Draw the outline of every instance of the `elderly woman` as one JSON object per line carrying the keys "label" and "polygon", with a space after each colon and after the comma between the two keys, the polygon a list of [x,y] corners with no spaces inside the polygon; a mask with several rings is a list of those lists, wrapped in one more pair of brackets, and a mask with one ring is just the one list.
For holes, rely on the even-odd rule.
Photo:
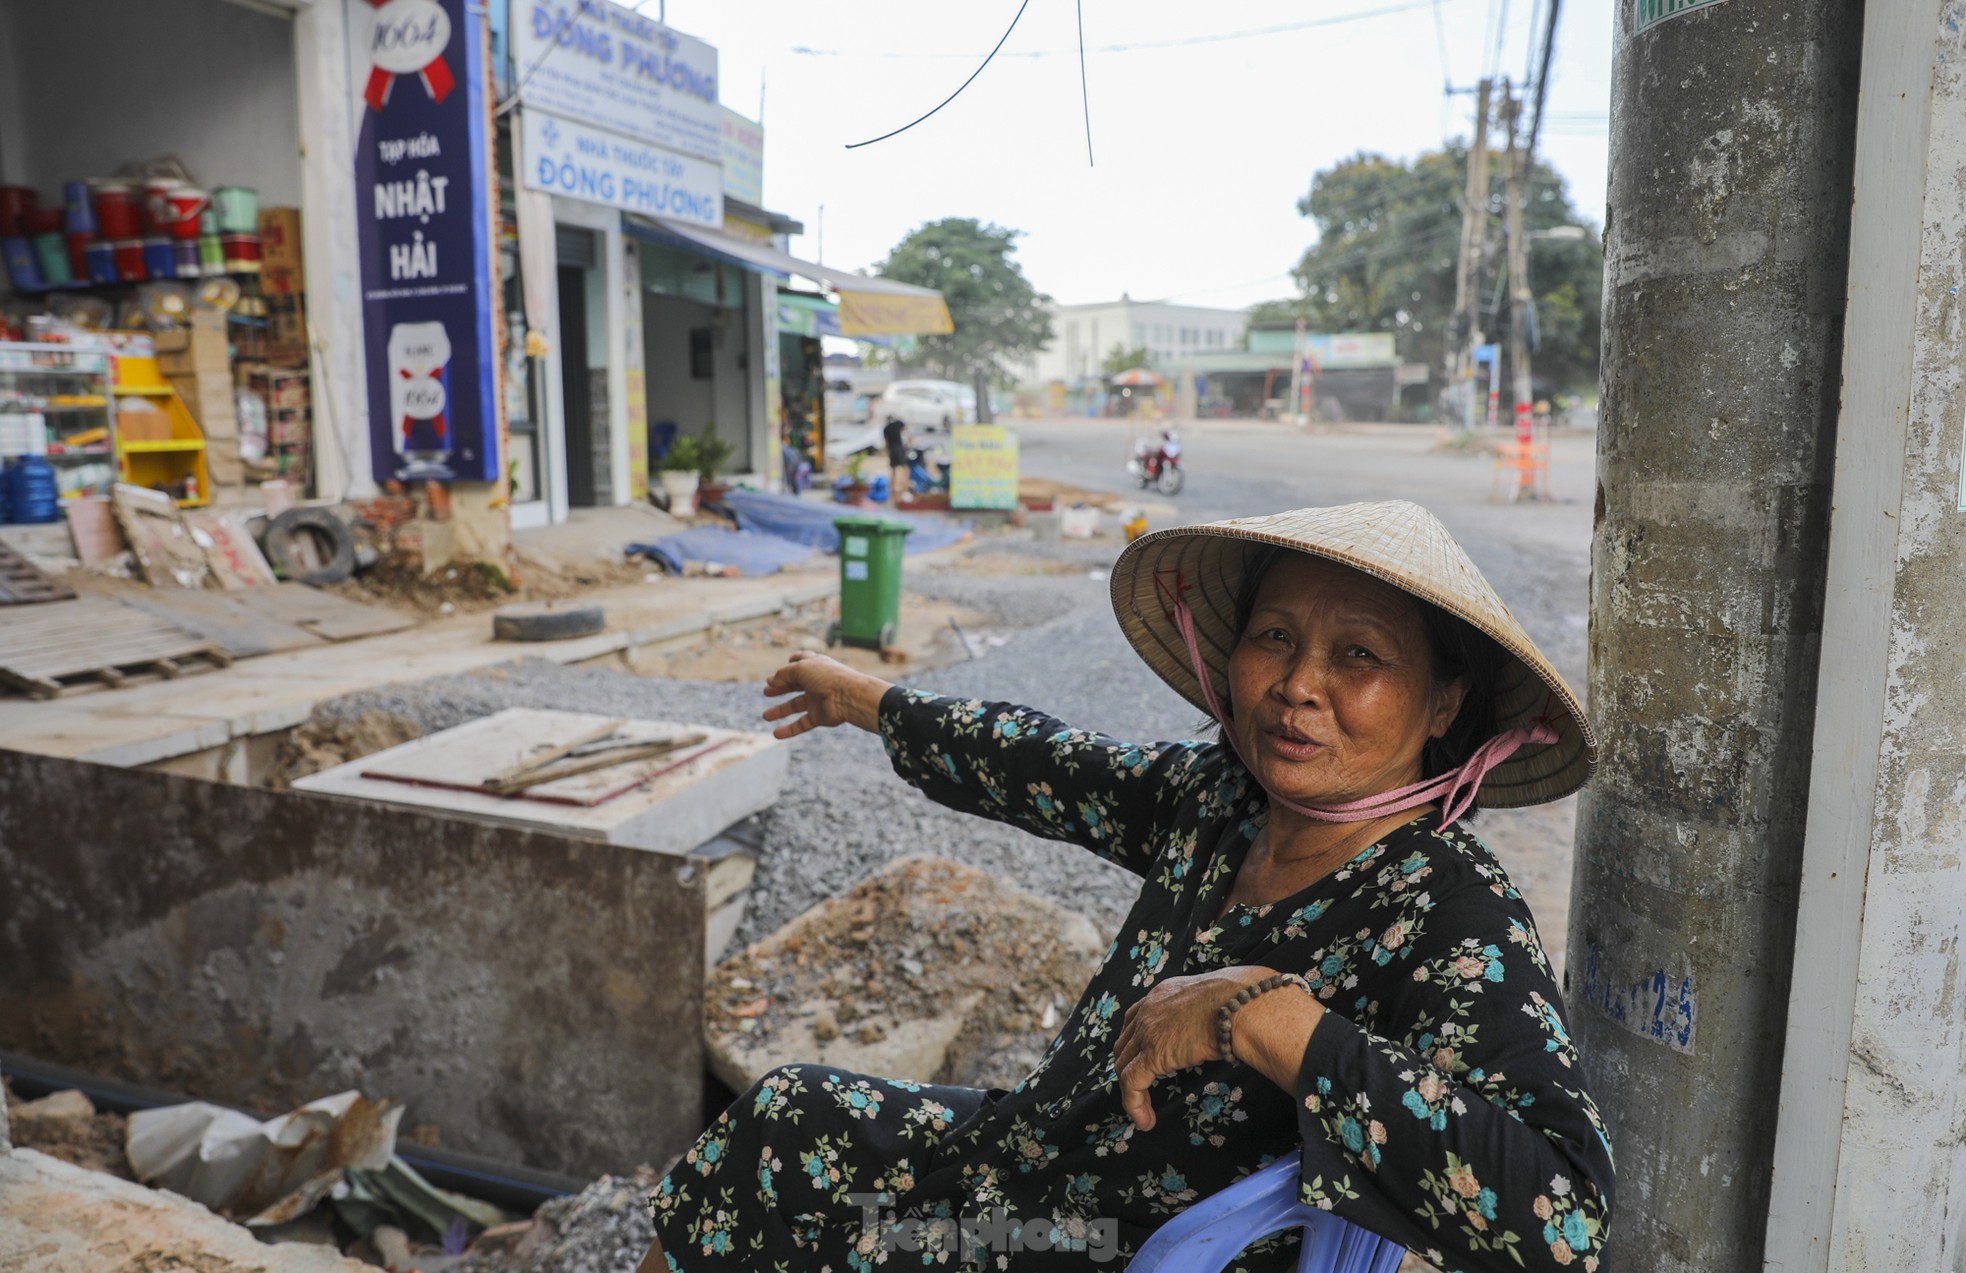
{"label": "elderly woman", "polygon": [[[1414,504],[1388,503],[1317,509],[1161,532],[1130,545],[1111,577],[1119,623],[1150,669],[1221,724],[1220,741],[1129,745],[1069,727],[1029,709],[904,690],[816,655],[799,654],[765,686],[779,738],[846,723],[880,734],[896,772],[939,803],[1081,845],[1141,877],[1141,893],[1102,966],[1038,1067],[1011,1091],[978,1091],[795,1065],[776,1071],[724,1113],[648,1199],[659,1239],[643,1270],[864,1270],[889,1261],[998,1269],[1077,1267],[1128,1257],[1165,1220],[1280,1156],[1302,1150],[1301,1196],[1455,1270],[1597,1268],[1612,1202],[1612,1156],[1565,1026],[1561,997],[1526,904],[1490,851],[1465,829],[1478,805],[1519,806],[1560,798],[1583,784],[1595,763],[1592,735],[1576,699],[1438,521]],[[1237,1268],[1290,1268],[1294,1235],[1252,1246]]]}

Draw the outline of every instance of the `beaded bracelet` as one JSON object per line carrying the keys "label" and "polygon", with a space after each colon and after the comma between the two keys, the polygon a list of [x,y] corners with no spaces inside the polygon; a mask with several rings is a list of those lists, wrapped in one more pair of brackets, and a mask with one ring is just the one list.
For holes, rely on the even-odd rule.
{"label": "beaded bracelet", "polygon": [[1217,1039],[1220,1058],[1232,1064],[1240,1063],[1233,1050],[1232,1019],[1238,1010],[1260,995],[1285,985],[1294,985],[1311,995],[1312,989],[1303,977],[1292,973],[1278,973],[1262,979],[1244,988],[1218,1008]]}

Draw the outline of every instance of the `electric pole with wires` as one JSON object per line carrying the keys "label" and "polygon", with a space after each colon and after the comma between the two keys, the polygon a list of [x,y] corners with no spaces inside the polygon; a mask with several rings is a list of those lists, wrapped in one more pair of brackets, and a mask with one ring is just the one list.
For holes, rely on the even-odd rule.
{"label": "electric pole with wires", "polygon": [[1455,306],[1446,371],[1451,385],[1460,396],[1463,428],[1473,430],[1475,415],[1475,349],[1483,343],[1474,301],[1478,294],[1478,262],[1485,253],[1489,213],[1488,134],[1492,81],[1484,78],[1477,87],[1475,129],[1467,160],[1467,180],[1463,203],[1464,217],[1457,265]]}
{"label": "electric pole with wires", "polygon": [[1510,497],[1513,502],[1537,498],[1547,478],[1547,441],[1539,445],[1533,435],[1533,389],[1529,325],[1533,301],[1529,281],[1529,248],[1524,226],[1524,204],[1530,155],[1527,147],[1517,147],[1517,132],[1524,103],[1510,91],[1505,81],[1502,112],[1507,128],[1505,187],[1505,223],[1510,291],[1510,360],[1514,406],[1514,484]]}

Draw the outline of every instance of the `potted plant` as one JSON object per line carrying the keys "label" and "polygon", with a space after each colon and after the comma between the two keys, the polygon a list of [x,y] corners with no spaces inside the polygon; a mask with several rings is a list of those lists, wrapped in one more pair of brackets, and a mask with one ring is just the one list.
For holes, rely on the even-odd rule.
{"label": "potted plant", "polygon": [[863,471],[865,453],[856,452],[847,458],[844,477],[835,484],[835,497],[839,502],[857,504],[864,501],[869,491],[869,486]]}
{"label": "potted plant", "polygon": [[680,433],[662,458],[660,480],[670,502],[670,513],[680,516],[687,515],[695,510],[694,502],[699,482],[699,447],[697,437]]}
{"label": "potted plant", "polygon": [[699,508],[708,508],[722,503],[730,488],[729,484],[716,479],[733,452],[733,445],[715,434],[715,422],[707,425],[696,440],[698,482],[697,503]]}

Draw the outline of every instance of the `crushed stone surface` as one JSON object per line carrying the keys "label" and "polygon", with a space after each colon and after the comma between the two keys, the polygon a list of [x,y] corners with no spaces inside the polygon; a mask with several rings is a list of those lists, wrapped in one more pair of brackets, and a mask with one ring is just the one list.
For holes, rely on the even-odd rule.
{"label": "crushed stone surface", "polygon": [[643,1166],[628,1176],[602,1176],[577,1194],[547,1202],[534,1213],[532,1229],[510,1250],[470,1254],[451,1268],[456,1273],[633,1273],[654,1239],[654,1229],[643,1202],[662,1174]]}
{"label": "crushed stone surface", "polygon": [[838,898],[829,899],[757,945],[727,959],[712,972],[705,989],[706,1031],[714,1051],[735,1058],[751,1081],[781,1064],[818,1060],[864,1072],[891,1073],[873,1064],[855,1063],[856,1045],[878,1044],[909,1023],[943,1017],[957,1003],[972,1003],[934,1069],[894,1077],[982,1088],[1011,1088],[1033,1069],[1094,973],[1108,938],[1078,916],[977,870],[940,858],[927,856],[896,864]]}

